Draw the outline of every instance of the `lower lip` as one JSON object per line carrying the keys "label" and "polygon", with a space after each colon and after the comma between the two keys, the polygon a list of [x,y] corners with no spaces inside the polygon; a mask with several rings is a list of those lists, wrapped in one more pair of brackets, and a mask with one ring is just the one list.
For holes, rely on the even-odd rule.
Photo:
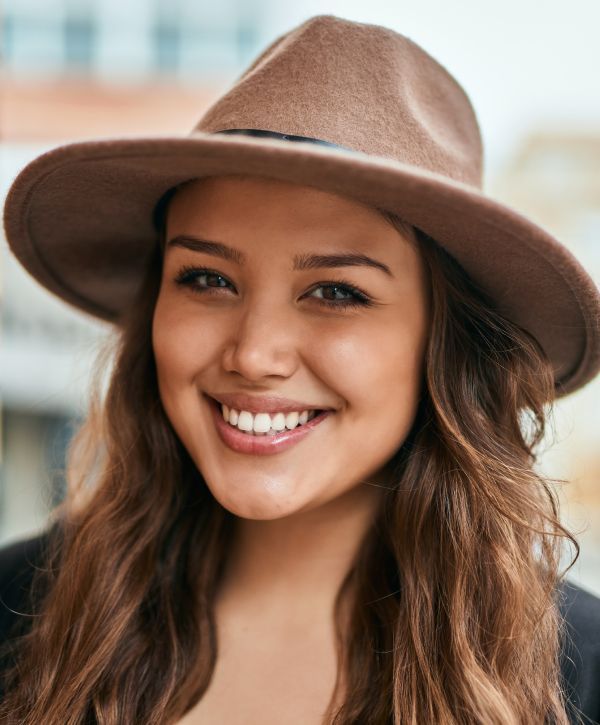
{"label": "lower lip", "polygon": [[224,420],[220,408],[221,404],[206,395],[208,400],[216,427],[221,439],[228,447],[237,452],[255,455],[269,455],[281,452],[293,446],[308,435],[334,411],[329,410],[323,411],[306,423],[291,430],[286,430],[274,435],[265,435],[259,436],[246,434]]}

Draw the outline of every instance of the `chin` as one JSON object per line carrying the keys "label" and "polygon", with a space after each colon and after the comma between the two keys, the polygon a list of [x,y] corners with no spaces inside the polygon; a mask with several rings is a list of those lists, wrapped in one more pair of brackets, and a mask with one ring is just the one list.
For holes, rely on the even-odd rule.
{"label": "chin", "polygon": [[291,506],[289,509],[274,501],[260,501],[247,499],[241,500],[228,498],[226,499],[218,499],[222,506],[234,515],[240,518],[259,521],[265,521],[281,519],[293,514],[298,510]]}
{"label": "chin", "polygon": [[215,486],[206,478],[206,483],[213,496],[228,511],[238,517],[253,520],[275,520],[289,516],[307,508],[307,502],[301,502],[290,490],[290,485],[278,480],[264,478],[261,482],[249,483],[248,478],[237,483],[230,480],[226,488],[219,485]]}

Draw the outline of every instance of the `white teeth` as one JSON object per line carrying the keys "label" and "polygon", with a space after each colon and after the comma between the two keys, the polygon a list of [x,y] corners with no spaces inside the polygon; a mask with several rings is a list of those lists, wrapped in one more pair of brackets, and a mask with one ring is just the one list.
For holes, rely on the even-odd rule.
{"label": "white teeth", "polygon": [[224,408],[228,411],[226,416],[224,417],[233,425],[237,425],[238,420],[239,416],[239,412],[237,410],[231,409],[232,410],[227,409],[227,406],[222,406],[222,408]]}
{"label": "white teeth", "polygon": [[263,413],[255,414],[252,429],[256,433],[264,433],[268,432],[271,428],[271,419],[270,415]]}
{"label": "white teeth", "polygon": [[279,412],[272,417],[270,426],[273,430],[277,432],[282,431],[286,428],[286,414]]}
{"label": "white teeth", "polygon": [[299,412],[291,412],[286,415],[285,422],[287,429],[294,429],[298,425],[299,417]]}
{"label": "white teeth", "polygon": [[252,414],[246,411],[240,411],[237,426],[241,431],[249,432],[253,430],[253,419]]}
{"label": "white teeth", "polygon": [[257,435],[274,435],[278,432],[288,429],[291,430],[298,426],[303,424],[315,417],[316,411],[305,410],[301,412],[293,412],[286,414],[280,412],[273,415],[262,413],[253,414],[247,411],[238,411],[222,404],[221,409],[224,419],[232,425],[245,432]]}

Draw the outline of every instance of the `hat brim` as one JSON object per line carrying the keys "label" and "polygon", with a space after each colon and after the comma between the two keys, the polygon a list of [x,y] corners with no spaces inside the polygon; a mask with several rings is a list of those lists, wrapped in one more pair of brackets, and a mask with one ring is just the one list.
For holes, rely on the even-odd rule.
{"label": "hat brim", "polygon": [[152,217],[157,202],[169,188],[189,179],[225,174],[255,174],[312,186],[390,210],[432,237],[459,261],[470,276],[495,300],[500,311],[535,336],[554,365],[557,396],[567,394],[591,380],[600,368],[600,294],[592,279],[570,251],[533,221],[471,186],[395,160],[318,145],[252,137],[196,133],[190,136],[116,139],[71,143],[48,151],[26,165],[11,185],[4,205],[4,226],[10,248],[27,271],[42,285],[76,308],[113,323],[135,295],[145,262],[158,236]]}

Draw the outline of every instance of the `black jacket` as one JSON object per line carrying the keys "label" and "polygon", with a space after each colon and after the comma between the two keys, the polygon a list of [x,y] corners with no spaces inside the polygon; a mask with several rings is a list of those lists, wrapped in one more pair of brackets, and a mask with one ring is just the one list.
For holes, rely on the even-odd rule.
{"label": "black jacket", "polygon": [[[561,669],[566,689],[569,696],[568,708],[571,722],[577,722],[574,713],[578,708],[584,725],[600,725],[600,599],[571,583],[567,582],[561,586],[561,612],[566,621],[566,628],[569,635],[563,642],[561,657]],[[27,597],[34,565],[40,561],[43,546],[51,532],[47,531],[39,535],[21,540],[0,548],[0,646],[18,634],[24,633],[30,619],[17,613],[31,612]],[[0,659],[0,697],[2,697],[1,674],[9,663],[9,654]]]}

